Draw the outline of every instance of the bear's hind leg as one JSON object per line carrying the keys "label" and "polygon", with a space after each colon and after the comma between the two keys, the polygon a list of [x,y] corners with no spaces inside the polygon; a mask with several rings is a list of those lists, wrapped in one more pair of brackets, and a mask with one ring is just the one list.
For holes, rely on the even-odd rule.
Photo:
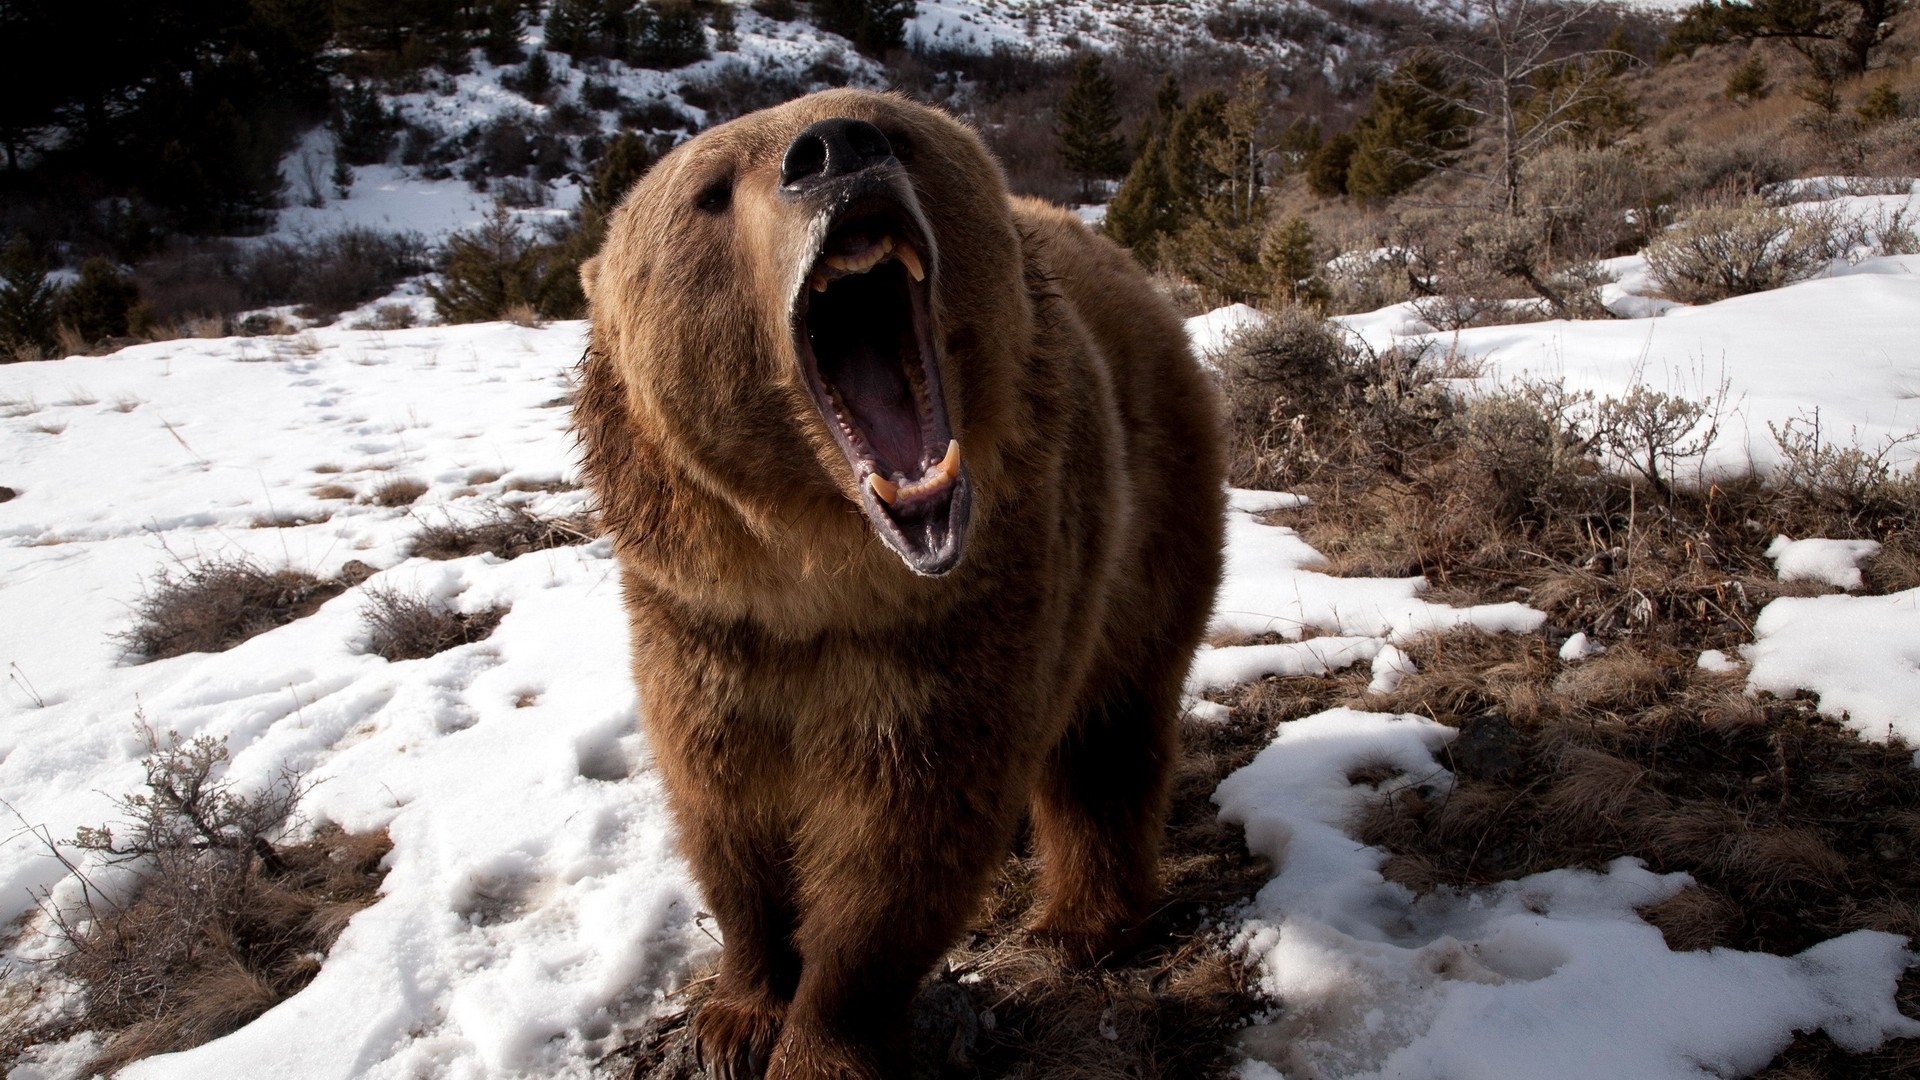
{"label": "bear's hind leg", "polygon": [[1078,717],[1051,754],[1031,805],[1032,826],[1047,902],[1031,928],[1036,937],[1056,943],[1078,962],[1093,962],[1130,946],[1159,896],[1158,858],[1171,772],[1177,755],[1178,680],[1162,677],[1148,690],[1135,678],[1118,677],[1109,681],[1107,693]]}

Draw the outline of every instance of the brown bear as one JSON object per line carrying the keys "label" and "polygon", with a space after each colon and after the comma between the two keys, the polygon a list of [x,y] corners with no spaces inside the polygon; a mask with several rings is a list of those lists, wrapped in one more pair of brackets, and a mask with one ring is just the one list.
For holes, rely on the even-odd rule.
{"label": "brown bear", "polygon": [[1008,196],[1000,170],[974,133],[948,115],[897,96],[841,89],[807,97],[714,127],[664,156],[614,212],[602,251],[582,269],[592,324],[574,411],[585,471],[621,565],[643,723],[673,806],[681,844],[725,938],[716,983],[690,1025],[700,1059],[719,1078],[899,1077],[907,1067],[910,1004],[920,980],[965,926],[1027,814],[1047,897],[1031,929],[1087,960],[1120,946],[1150,912],[1183,682],[1221,571],[1224,459],[1215,390],[1192,356],[1179,319],[1126,254],[1059,209]]}

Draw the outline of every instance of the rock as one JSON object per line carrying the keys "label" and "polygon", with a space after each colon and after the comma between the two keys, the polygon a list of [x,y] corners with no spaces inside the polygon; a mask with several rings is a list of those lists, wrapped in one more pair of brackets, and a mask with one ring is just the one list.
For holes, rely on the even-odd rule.
{"label": "rock", "polygon": [[1446,749],[1450,768],[1460,777],[1513,783],[1520,777],[1525,762],[1522,751],[1524,737],[1499,710],[1491,710],[1469,719],[1462,728],[1461,733]]}

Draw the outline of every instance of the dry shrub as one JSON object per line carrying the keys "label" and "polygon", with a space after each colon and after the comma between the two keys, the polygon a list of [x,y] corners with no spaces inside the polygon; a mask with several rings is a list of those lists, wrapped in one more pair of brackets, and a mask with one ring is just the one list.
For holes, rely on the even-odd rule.
{"label": "dry shrub", "polygon": [[504,559],[511,559],[530,552],[586,543],[592,539],[595,531],[592,522],[585,516],[541,517],[518,505],[496,507],[490,515],[475,522],[460,524],[451,520],[422,528],[413,538],[407,549],[409,555],[438,559],[454,559],[487,552]]}
{"label": "dry shrub", "polygon": [[1776,288],[1813,276],[1831,260],[1826,223],[1756,200],[1737,206],[1706,207],[1652,242],[1644,252],[1652,275],[1665,294],[1686,304],[1708,303]]}
{"label": "dry shrub", "polygon": [[88,1071],[110,1072],[142,1056],[190,1048],[235,1030],[308,984],[351,915],[374,902],[382,876],[381,861],[391,845],[384,834],[355,836],[329,826],[303,842],[283,843],[304,785],[290,773],[260,793],[238,794],[218,775],[228,756],[223,742],[204,735],[184,742],[174,733],[161,738],[141,722],[147,743],[146,790],[120,799],[123,822],[80,830],[73,843],[112,863],[133,865],[140,872],[133,896],[118,903],[87,887],[83,915],[46,907],[66,948],[55,968],[86,991],[84,1012],[43,1037],[59,1038],[83,1029],[103,1032],[104,1046]]}
{"label": "dry shrub", "polygon": [[368,498],[373,504],[384,507],[402,507],[410,505],[428,490],[427,484],[415,479],[402,477],[385,481],[371,492]]}
{"label": "dry shrub", "polygon": [[292,568],[270,569],[246,557],[213,559],[175,570],[163,569],[150,584],[144,596],[134,603],[134,626],[116,637],[129,656],[139,661],[151,661],[190,653],[225,651],[254,636],[314,612],[325,601],[343,590],[343,584]]}
{"label": "dry shrub", "polygon": [[429,657],[458,646],[483,640],[490,635],[506,613],[506,607],[496,606],[465,614],[441,602],[395,589],[370,588],[361,618],[369,639],[366,651],[395,662]]}
{"label": "dry shrub", "polygon": [[1423,347],[1377,353],[1314,310],[1295,305],[1281,308],[1265,320],[1242,329],[1218,358],[1219,380],[1229,409],[1230,482],[1240,486],[1273,487],[1291,484],[1326,469],[1337,471],[1362,465],[1397,470],[1410,445],[1417,445],[1453,407],[1437,381],[1439,373]]}

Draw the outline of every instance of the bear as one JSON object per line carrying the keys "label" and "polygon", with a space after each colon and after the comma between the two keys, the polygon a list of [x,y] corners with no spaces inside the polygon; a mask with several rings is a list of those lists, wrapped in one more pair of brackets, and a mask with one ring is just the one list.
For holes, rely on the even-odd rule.
{"label": "bear", "polygon": [[1192,354],[1180,319],[1127,254],[1057,207],[1009,195],[1001,169],[974,131],[946,113],[892,94],[846,89],[821,92],[714,126],[665,154],[616,207],[601,250],[581,268],[590,324],[572,413],[583,471],[620,570],[641,719],[685,855],[724,941],[715,980],[688,1025],[696,1055],[712,1077],[859,1080],[906,1075],[916,988],[972,917],[1024,825],[1041,860],[1042,899],[1027,931],[1069,963],[1093,963],[1131,944],[1157,900],[1159,845],[1177,751],[1182,688],[1222,571],[1225,457],[1217,389]]}

